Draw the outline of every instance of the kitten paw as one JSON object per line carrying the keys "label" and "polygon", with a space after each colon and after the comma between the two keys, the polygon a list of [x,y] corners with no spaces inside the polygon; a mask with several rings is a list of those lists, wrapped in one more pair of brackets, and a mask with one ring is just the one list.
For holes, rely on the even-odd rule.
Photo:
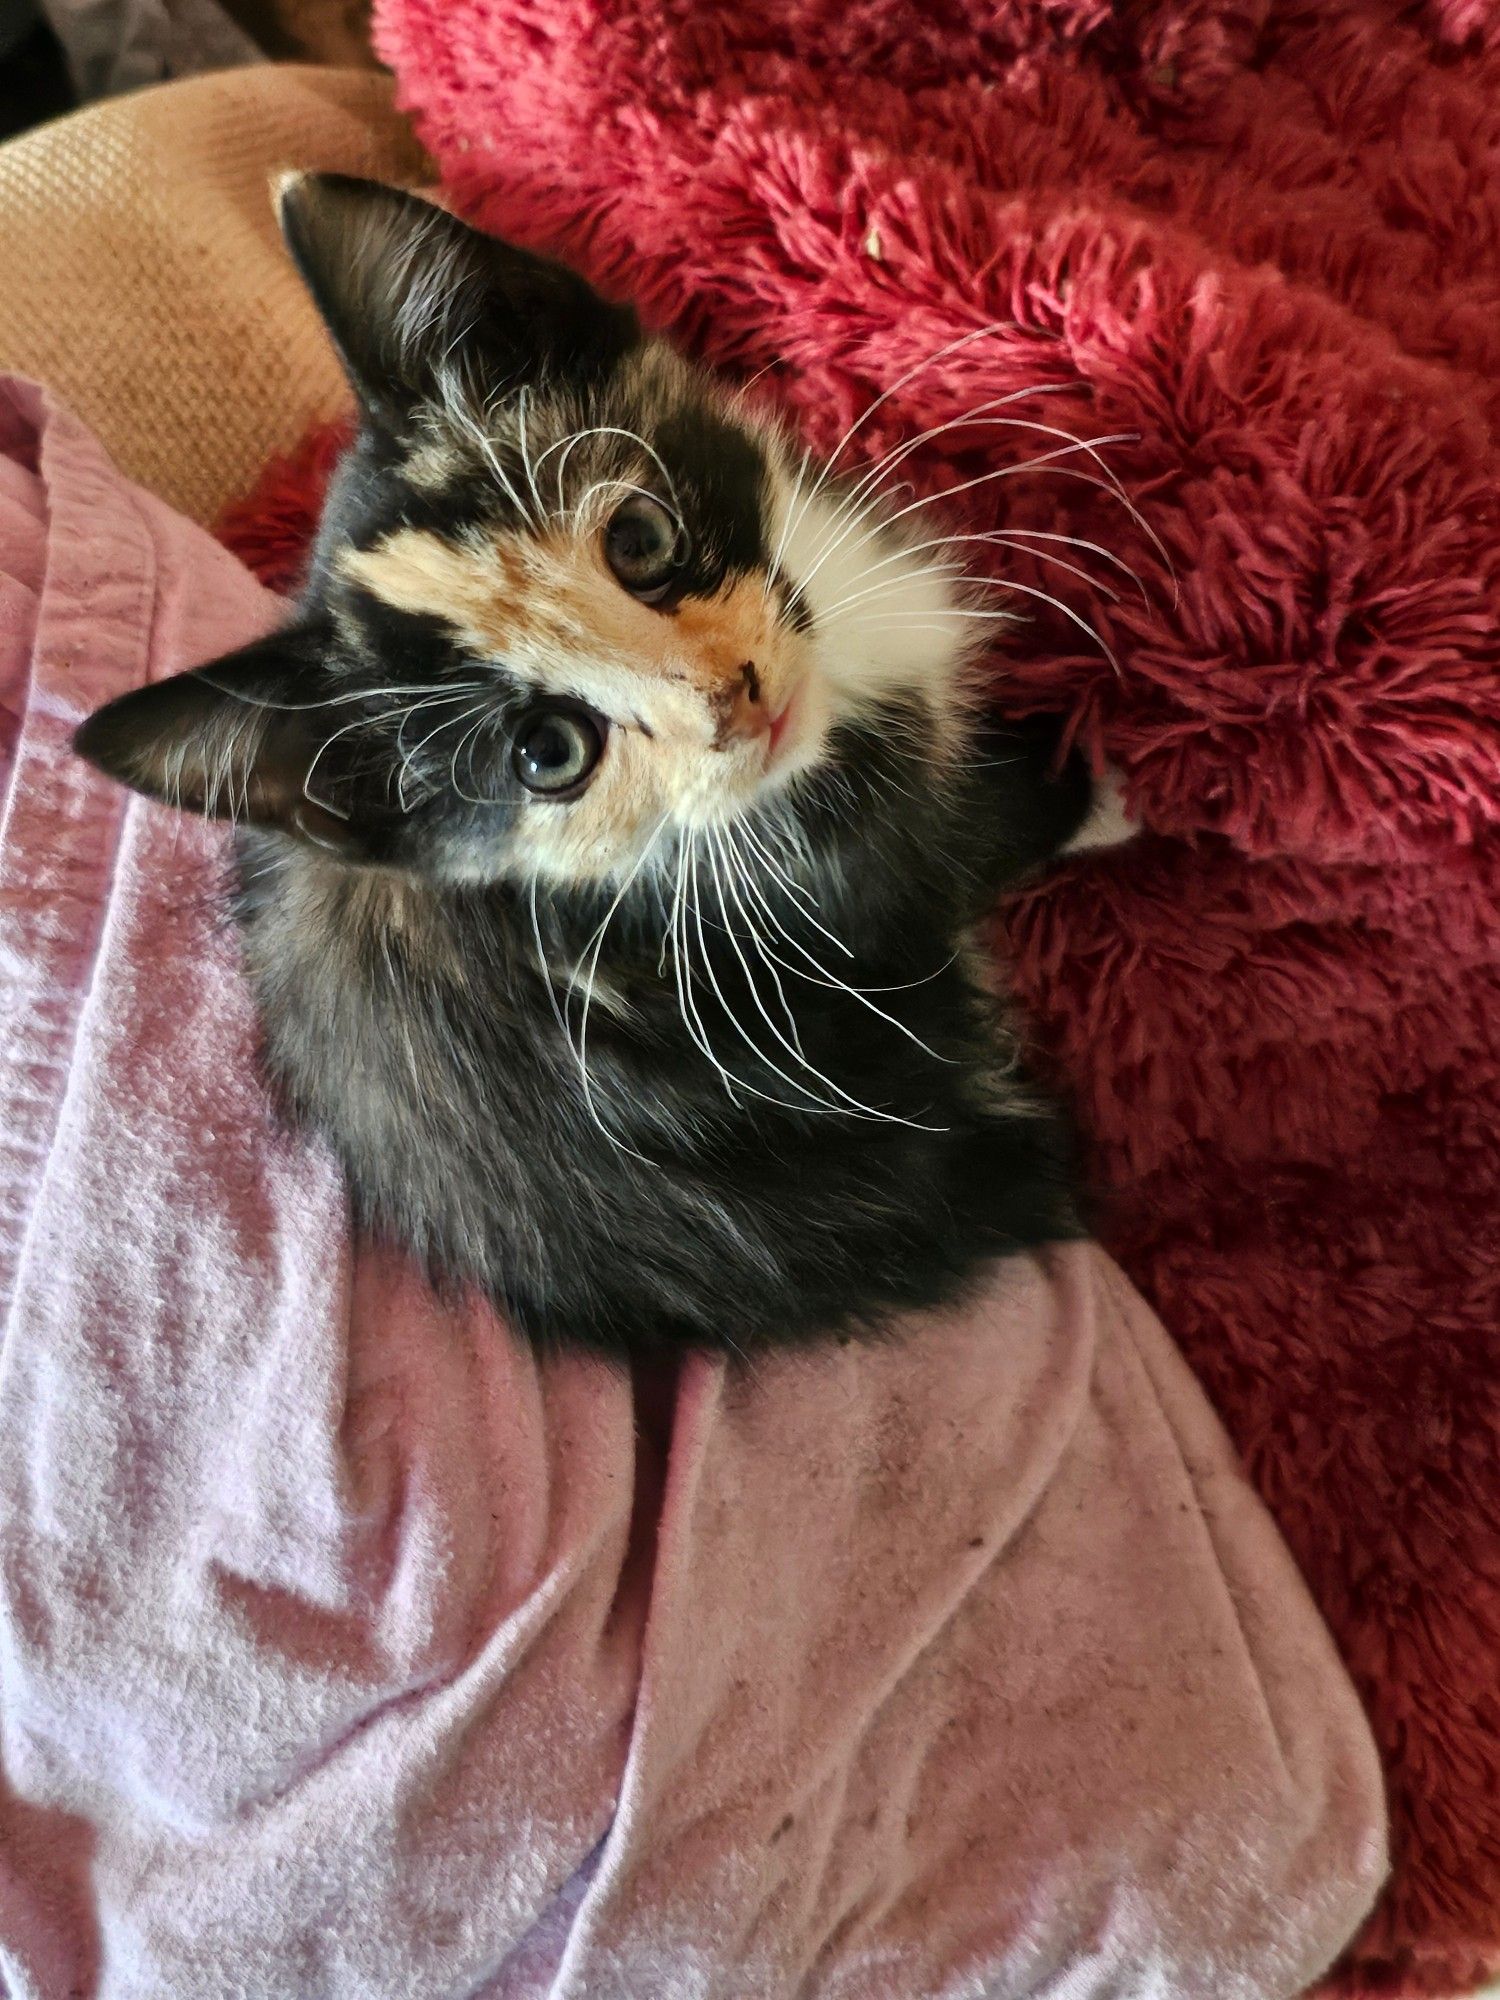
{"label": "kitten paw", "polygon": [[1092,803],[1087,817],[1059,852],[1065,856],[1118,846],[1134,838],[1140,831],[1139,823],[1129,817],[1125,806],[1123,777],[1113,766],[1107,766],[1101,776],[1094,782]]}

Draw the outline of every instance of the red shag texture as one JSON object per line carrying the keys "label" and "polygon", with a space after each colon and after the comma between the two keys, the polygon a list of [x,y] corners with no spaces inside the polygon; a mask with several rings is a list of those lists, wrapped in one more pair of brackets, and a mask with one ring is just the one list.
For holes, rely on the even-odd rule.
{"label": "red shag texture", "polygon": [[250,493],[226,507],[215,527],[218,536],[269,588],[286,593],[294,593],[301,580],[327,482],[351,436],[351,426],[334,421],[311,430],[293,451],[268,461]]}
{"label": "red shag texture", "polygon": [[[1080,536],[1131,566],[1145,591],[1091,550],[1018,536],[1094,579],[981,542],[982,568],[1054,591],[1095,627],[1119,665],[1036,599],[992,660],[998,702],[1067,711],[1082,741],[1121,764],[1148,834],[1135,849],[1078,868],[1006,911],[1002,929],[1039,1039],[1078,1100],[1107,1198],[1107,1239],[1196,1365],[1300,1561],[1368,1704],[1388,1768],[1398,1866],[1388,1894],[1334,1987],[1345,1995],[1453,1993],[1500,1968],[1500,407],[1500,6],[1489,0],[1142,0],[382,0],[377,37],[457,204],[500,233],[563,253],[718,364],[750,376],[826,451],[877,393],[918,368],[849,445],[851,465],[992,399],[1047,390],[985,413],[1095,439],[1151,530],[1143,533],[1084,451],[968,489],[953,504],[971,528]],[[975,420],[924,443],[898,473],[926,495],[1063,445],[1058,436]],[[241,510],[232,542],[276,581],[310,529],[326,438]],[[944,343],[994,322],[994,331],[919,370]]]}

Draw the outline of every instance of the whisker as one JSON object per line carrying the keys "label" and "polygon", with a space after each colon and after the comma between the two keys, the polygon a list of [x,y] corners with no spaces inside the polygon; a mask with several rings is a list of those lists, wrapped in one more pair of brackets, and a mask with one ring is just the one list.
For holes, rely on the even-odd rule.
{"label": "whisker", "polygon": [[[566,453],[584,437],[590,433],[585,429],[578,429],[562,438],[555,440],[539,454],[533,465],[533,479],[539,474],[542,466],[551,455],[560,450]],[[556,502],[556,509],[560,511],[563,506],[560,471],[554,475],[554,495]],[[548,520],[557,518],[557,511],[548,515]]]}
{"label": "whisker", "polygon": [[691,833],[680,847],[673,908],[673,933],[675,941],[680,924],[681,949],[674,951],[674,967],[677,977],[680,1013],[691,1038],[721,1079],[730,1102],[737,1108],[741,1107],[736,1081],[715,1053],[693,996],[691,953],[687,925],[685,873],[692,842]]}
{"label": "whisker", "polygon": [[[761,999],[758,987],[731,923],[725,925],[731,946],[740,964],[753,1002],[777,1043],[800,1061],[810,1076],[844,1102],[849,1115],[931,1131],[946,1129],[929,1125],[865,1104],[807,1061],[800,1048],[780,1032]],[[749,1033],[728,1004],[709,963],[705,965],[727,1019],[750,1050],[774,1075],[809,1098],[812,1104],[838,1115],[842,1108],[817,1095],[774,1061]],[[715,846],[711,844],[708,857],[722,909],[724,905],[724,892],[715,855]],[[927,1045],[891,1016],[864,1002],[925,1049]]]}
{"label": "whisker", "polygon": [[[284,713],[302,712],[341,705],[356,700],[375,699],[387,696],[430,692],[432,683],[397,684],[371,688],[353,688],[330,697],[306,703],[291,703],[266,700],[217,682],[206,672],[200,670],[199,678],[216,691],[248,706]],[[446,684],[456,690],[477,689],[486,684],[477,680]]]}
{"label": "whisker", "polygon": [[[888,594],[901,580],[897,579],[852,595],[840,606],[840,615],[853,625],[878,617],[882,623],[909,621],[913,617],[927,621],[921,629],[943,630],[942,618],[1013,618],[1013,614],[978,610],[960,603],[939,606],[926,606],[905,611],[877,607],[849,618],[849,614],[858,603]],[[1122,671],[1118,657],[1092,624],[1054,595],[1012,579],[972,575],[960,572],[966,590],[995,589],[1035,597],[1046,601],[1086,632],[1118,673]],[[1061,566],[1088,580],[1086,573],[1064,562]],[[1118,602],[1115,592],[1104,593]],[[921,575],[936,573],[924,570]]]}
{"label": "whisker", "polygon": [[[570,530],[576,532],[580,515],[587,502],[597,492],[621,488],[661,504],[659,497],[637,483],[621,476],[597,481],[590,485],[567,515]],[[680,536],[686,536],[686,527],[680,515],[668,506],[667,511],[672,514]],[[560,514],[554,513],[550,518],[557,519]]]}
{"label": "whisker", "polygon": [[450,784],[455,793],[467,803],[481,808],[498,803],[495,799],[478,796],[464,790],[458,779],[457,764],[466,746],[470,746],[469,775],[474,778],[472,745],[487,725],[498,720],[487,702],[480,707],[477,717],[455,745],[450,760]]}
{"label": "whisker", "polygon": [[397,775],[398,802],[403,813],[408,811],[406,785],[414,760],[427,745],[446,729],[470,718],[486,706],[485,702],[471,703],[456,717],[449,716],[411,749],[406,751],[403,740],[406,727],[413,717],[432,707],[466,699],[463,693],[445,696],[437,696],[415,704],[404,712],[396,733],[396,748],[401,760]]}
{"label": "whisker", "polygon": [[[1113,602],[1119,602],[1118,592],[1080,567],[1046,551],[1030,549],[1009,529],[942,535],[912,544],[868,566],[863,574],[866,578],[901,561],[903,556],[975,543],[1011,548],[1068,571]],[[852,591],[819,614],[827,623],[867,597],[902,588],[925,577],[955,572],[962,574],[962,565],[955,562],[927,565]],[[1074,537],[1051,535],[1039,538],[1093,548],[1110,560],[1109,552]],[[1147,603],[1144,586],[1135,578]],[[1133,576],[1127,565],[1120,565]],[[971,578],[975,583],[987,579]]]}
{"label": "whisker", "polygon": [[[763,896],[759,901],[767,919],[792,949],[813,966],[821,978],[813,983],[825,984],[848,995],[896,1029],[936,1061],[949,1063],[950,1059],[942,1056],[904,1023],[869,999],[871,992],[907,990],[904,986],[862,988],[839,979],[790,931]],[[937,977],[953,962],[952,957],[925,980],[910,982],[912,986],[924,984]],[[777,954],[777,963],[797,976],[807,978],[800,968],[789,965]],[[748,833],[748,827],[742,822],[739,831]]]}
{"label": "whisker", "polygon": [[[1071,385],[1063,384],[1041,384],[975,406],[972,410],[897,447],[879,463],[882,476],[925,441],[947,430],[972,423],[981,428],[995,426],[1029,429],[1040,434],[1069,439],[1072,434],[1034,419],[998,418],[981,414],[1029,395],[1051,394]],[[1088,448],[1104,476],[1101,484],[1121,503],[1130,519],[1151,542],[1162,559],[1173,582],[1174,602],[1181,596],[1174,565],[1164,542],[1129,496],[1121,480],[1092,447],[1117,442],[1137,442],[1139,433],[1123,433],[1093,441]],[[1135,578],[1144,595],[1144,586]]]}
{"label": "whisker", "polygon": [[534,874],[530,882],[529,901],[531,926],[539,969],[553,1014],[567,1046],[572,1050],[572,1043],[564,1013],[557,997],[556,989],[542,939],[537,904],[538,879]]}
{"label": "whisker", "polygon": [[[1114,650],[1088,621],[1057,597],[1036,587],[1012,580],[989,578],[969,578],[969,586],[976,588],[991,588],[1023,595],[1049,604],[1086,634],[1101,651],[1117,674],[1123,674],[1123,668]],[[999,610],[990,610],[960,605],[944,608],[942,618],[1016,623],[1015,614]],[[854,625],[874,617],[885,623],[899,622],[906,623],[913,617],[921,618],[929,616],[924,612],[883,611],[877,609],[854,615],[848,622]],[[939,622],[932,628],[940,631],[945,628]]]}
{"label": "whisker", "polygon": [[774,359],[764,365],[745,381],[737,386],[734,392],[736,399],[746,399],[751,391],[766,374],[779,365],[778,360]]}
{"label": "whisker", "polygon": [[920,508],[949,498],[990,481],[1046,468],[1054,475],[1074,478],[1109,492],[1121,502],[1130,518],[1151,541],[1163,559],[1177,589],[1176,572],[1168,550],[1155,529],[1149,524],[1113,474],[1103,479],[1075,468],[1057,468],[1052,462],[1084,449],[1098,461],[1100,447],[1135,440],[1136,433],[1117,433],[1086,440],[1078,440],[1015,465],[991,470],[970,480],[915,501],[889,517],[892,522]]}
{"label": "whisker", "polygon": [[350,814],[314,794],[310,788],[314,772],[322,758],[335,742],[357,729],[388,721],[388,712],[383,711],[374,716],[356,718],[333,732],[324,740],[310,761],[302,785],[303,796],[310,802],[329,812],[335,817],[347,820]]}
{"label": "whisker", "polygon": [[[1058,449],[1012,465],[995,468],[934,495],[921,497],[890,513],[877,513],[871,508],[864,509],[858,518],[874,522],[853,546],[860,547],[908,515],[941,499],[948,499],[983,484],[1047,464],[1051,459],[1085,451],[1103,466],[1099,447],[1134,440],[1135,433],[1114,433],[1087,439],[1074,438],[1056,428],[1024,420],[991,417],[972,420],[978,423],[1037,430],[1046,434],[1068,438],[1068,442]],[[823,553],[805,579],[799,579],[799,587],[805,591],[807,580],[824,561],[848,540],[848,536],[859,523],[858,519],[849,525],[834,546]],[[1131,505],[1111,473],[1105,484],[1129,509]]]}
{"label": "whisker", "polygon": [[818,553],[812,567],[798,582],[804,590],[826,561],[841,547],[860,518],[868,518],[870,510],[859,503],[872,496],[892,471],[923,445],[945,434],[961,428],[1027,428],[1062,437],[1072,435],[1027,419],[997,417],[985,414],[1030,397],[1061,392],[1068,384],[1032,385],[980,403],[964,412],[898,443],[858,479],[847,496],[843,511],[853,516],[844,532]]}
{"label": "whisker", "polygon": [[[964,564],[956,560],[951,562],[929,563],[850,591],[831,605],[820,609],[819,618],[826,628],[856,605],[866,600],[909,588],[918,583],[943,577],[962,578],[966,574]],[[872,570],[883,565],[871,565]]]}
{"label": "whisker", "polygon": [[[818,1099],[770,1060],[745,1029],[729,1004],[716,975],[703,933],[701,911],[701,893],[697,875],[697,852],[695,847],[690,858],[693,889],[692,910],[704,972],[715,994],[723,1017],[756,1058],[775,1074],[808,1099],[806,1104],[790,1103],[765,1092],[736,1074],[733,1079],[735,1086],[775,1106],[807,1115],[848,1115]],[[715,1065],[727,1078],[729,1074],[716,1057]]]}
{"label": "whisker", "polygon": [[[563,489],[563,481],[568,461],[574,448],[593,432],[586,430],[574,434],[564,447],[554,473],[554,491],[556,499],[556,508],[549,516],[549,520],[555,520],[559,518],[564,508]],[[544,451],[541,457],[544,461],[549,452]]]}
{"label": "whisker", "polygon": [[804,514],[832,473],[847,446],[876,412],[905,386],[939,361],[982,339],[1002,331],[1025,331],[1014,321],[997,321],[970,330],[940,347],[906,370],[871,402],[838,441],[825,461],[822,474],[809,493],[803,509]]}
{"label": "whisker", "polygon": [[[787,1034],[783,1035],[773,1022],[760,996],[759,989],[748,962],[740,948],[732,922],[728,921],[726,882],[744,919],[753,945],[758,933],[734,884],[731,863],[721,844],[710,828],[707,833],[710,864],[720,904],[726,915],[725,931],[744,972],[747,985],[753,1002],[773,1034],[814,1076],[819,1075],[807,1061],[785,993],[773,969],[772,977],[777,987],[782,1009],[787,1017]],[[722,858],[726,876],[721,880],[719,864]]]}
{"label": "whisker", "polygon": [[1086,550],[1099,556],[1122,572],[1134,582],[1141,595],[1143,603],[1149,607],[1150,599],[1145,583],[1137,571],[1116,553],[1095,542],[1078,536],[1008,525],[1003,532],[1007,537],[1055,542]]}
{"label": "whisker", "polygon": [[456,370],[446,365],[439,369],[439,385],[445,412],[457,428],[468,436],[523,521],[537,529],[542,525],[518,493],[500,456],[498,444],[493,434],[493,418],[501,398],[493,395],[475,407],[467,387]]}
{"label": "whisker", "polygon": [[598,425],[576,432],[567,439],[556,441],[541,453],[536,462],[537,470],[553,452],[562,449],[563,456],[554,475],[554,483],[558,508],[562,508],[562,476],[572,449],[585,438],[593,436],[620,436],[636,444],[654,462],[661,474],[680,522],[682,517],[681,502],[670,473],[657,450],[636,432],[617,425]]}
{"label": "whisker", "polygon": [[592,955],[582,1009],[578,1042],[575,1049],[584,1100],[590,1116],[601,1134],[619,1149],[649,1165],[644,1156],[607,1129],[595,1105],[588,1065],[587,1046],[589,1016],[595,989],[600,958],[609,926],[630,888],[642,870],[670,816],[663,814],[637,859],[617,891],[593,937],[583,951],[568,982],[569,997],[575,989],[577,974],[592,946]]}
{"label": "whisker", "polygon": [[[852,949],[819,919],[813,915],[811,907],[804,907],[802,915],[847,958],[853,959],[855,955]],[[750,839],[770,867],[775,868],[748,822],[742,822],[741,831]]]}
{"label": "whisker", "polygon": [[545,509],[537,484],[535,473],[530,456],[527,417],[527,398],[531,384],[523,383],[519,390],[517,400],[517,422],[520,453],[535,511],[532,519],[539,522],[544,514]]}
{"label": "whisker", "polygon": [[763,601],[768,599],[772,585],[778,575],[794,520],[794,512],[801,500],[805,480],[813,458],[811,447],[804,447],[794,481],[792,495],[789,497],[780,535],[772,556],[766,567],[763,586]]}

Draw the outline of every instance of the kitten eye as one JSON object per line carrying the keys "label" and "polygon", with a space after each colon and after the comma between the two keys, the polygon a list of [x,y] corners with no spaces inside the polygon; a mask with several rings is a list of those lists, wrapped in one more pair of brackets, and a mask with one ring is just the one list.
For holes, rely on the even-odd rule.
{"label": "kitten eye", "polygon": [[535,708],[523,718],[513,737],[512,764],[517,776],[526,790],[555,799],[575,795],[585,787],[603,754],[604,730],[600,722],[583,709],[571,708]]}
{"label": "kitten eye", "polygon": [[681,559],[680,535],[673,515],[657,500],[643,493],[630,496],[615,511],[604,530],[604,553],[611,571],[626,590],[648,604],[659,601],[668,591]]}

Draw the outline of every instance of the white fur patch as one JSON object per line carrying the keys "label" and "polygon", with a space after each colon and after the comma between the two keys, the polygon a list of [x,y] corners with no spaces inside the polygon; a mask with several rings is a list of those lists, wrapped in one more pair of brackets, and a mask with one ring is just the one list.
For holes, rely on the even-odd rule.
{"label": "white fur patch", "polygon": [[835,719],[852,716],[893,697],[917,696],[940,724],[953,721],[968,702],[967,667],[981,642],[955,588],[942,548],[908,544],[874,517],[862,516],[836,495],[799,493],[794,480],[783,478],[773,503],[768,539],[782,573],[798,587],[812,616],[816,672],[825,681]]}
{"label": "white fur patch", "polygon": [[1122,845],[1135,837],[1140,830],[1139,823],[1130,818],[1125,805],[1123,776],[1113,767],[1107,766],[1099,779],[1095,781],[1093,802],[1089,815],[1061,851],[1063,855],[1082,853]]}

